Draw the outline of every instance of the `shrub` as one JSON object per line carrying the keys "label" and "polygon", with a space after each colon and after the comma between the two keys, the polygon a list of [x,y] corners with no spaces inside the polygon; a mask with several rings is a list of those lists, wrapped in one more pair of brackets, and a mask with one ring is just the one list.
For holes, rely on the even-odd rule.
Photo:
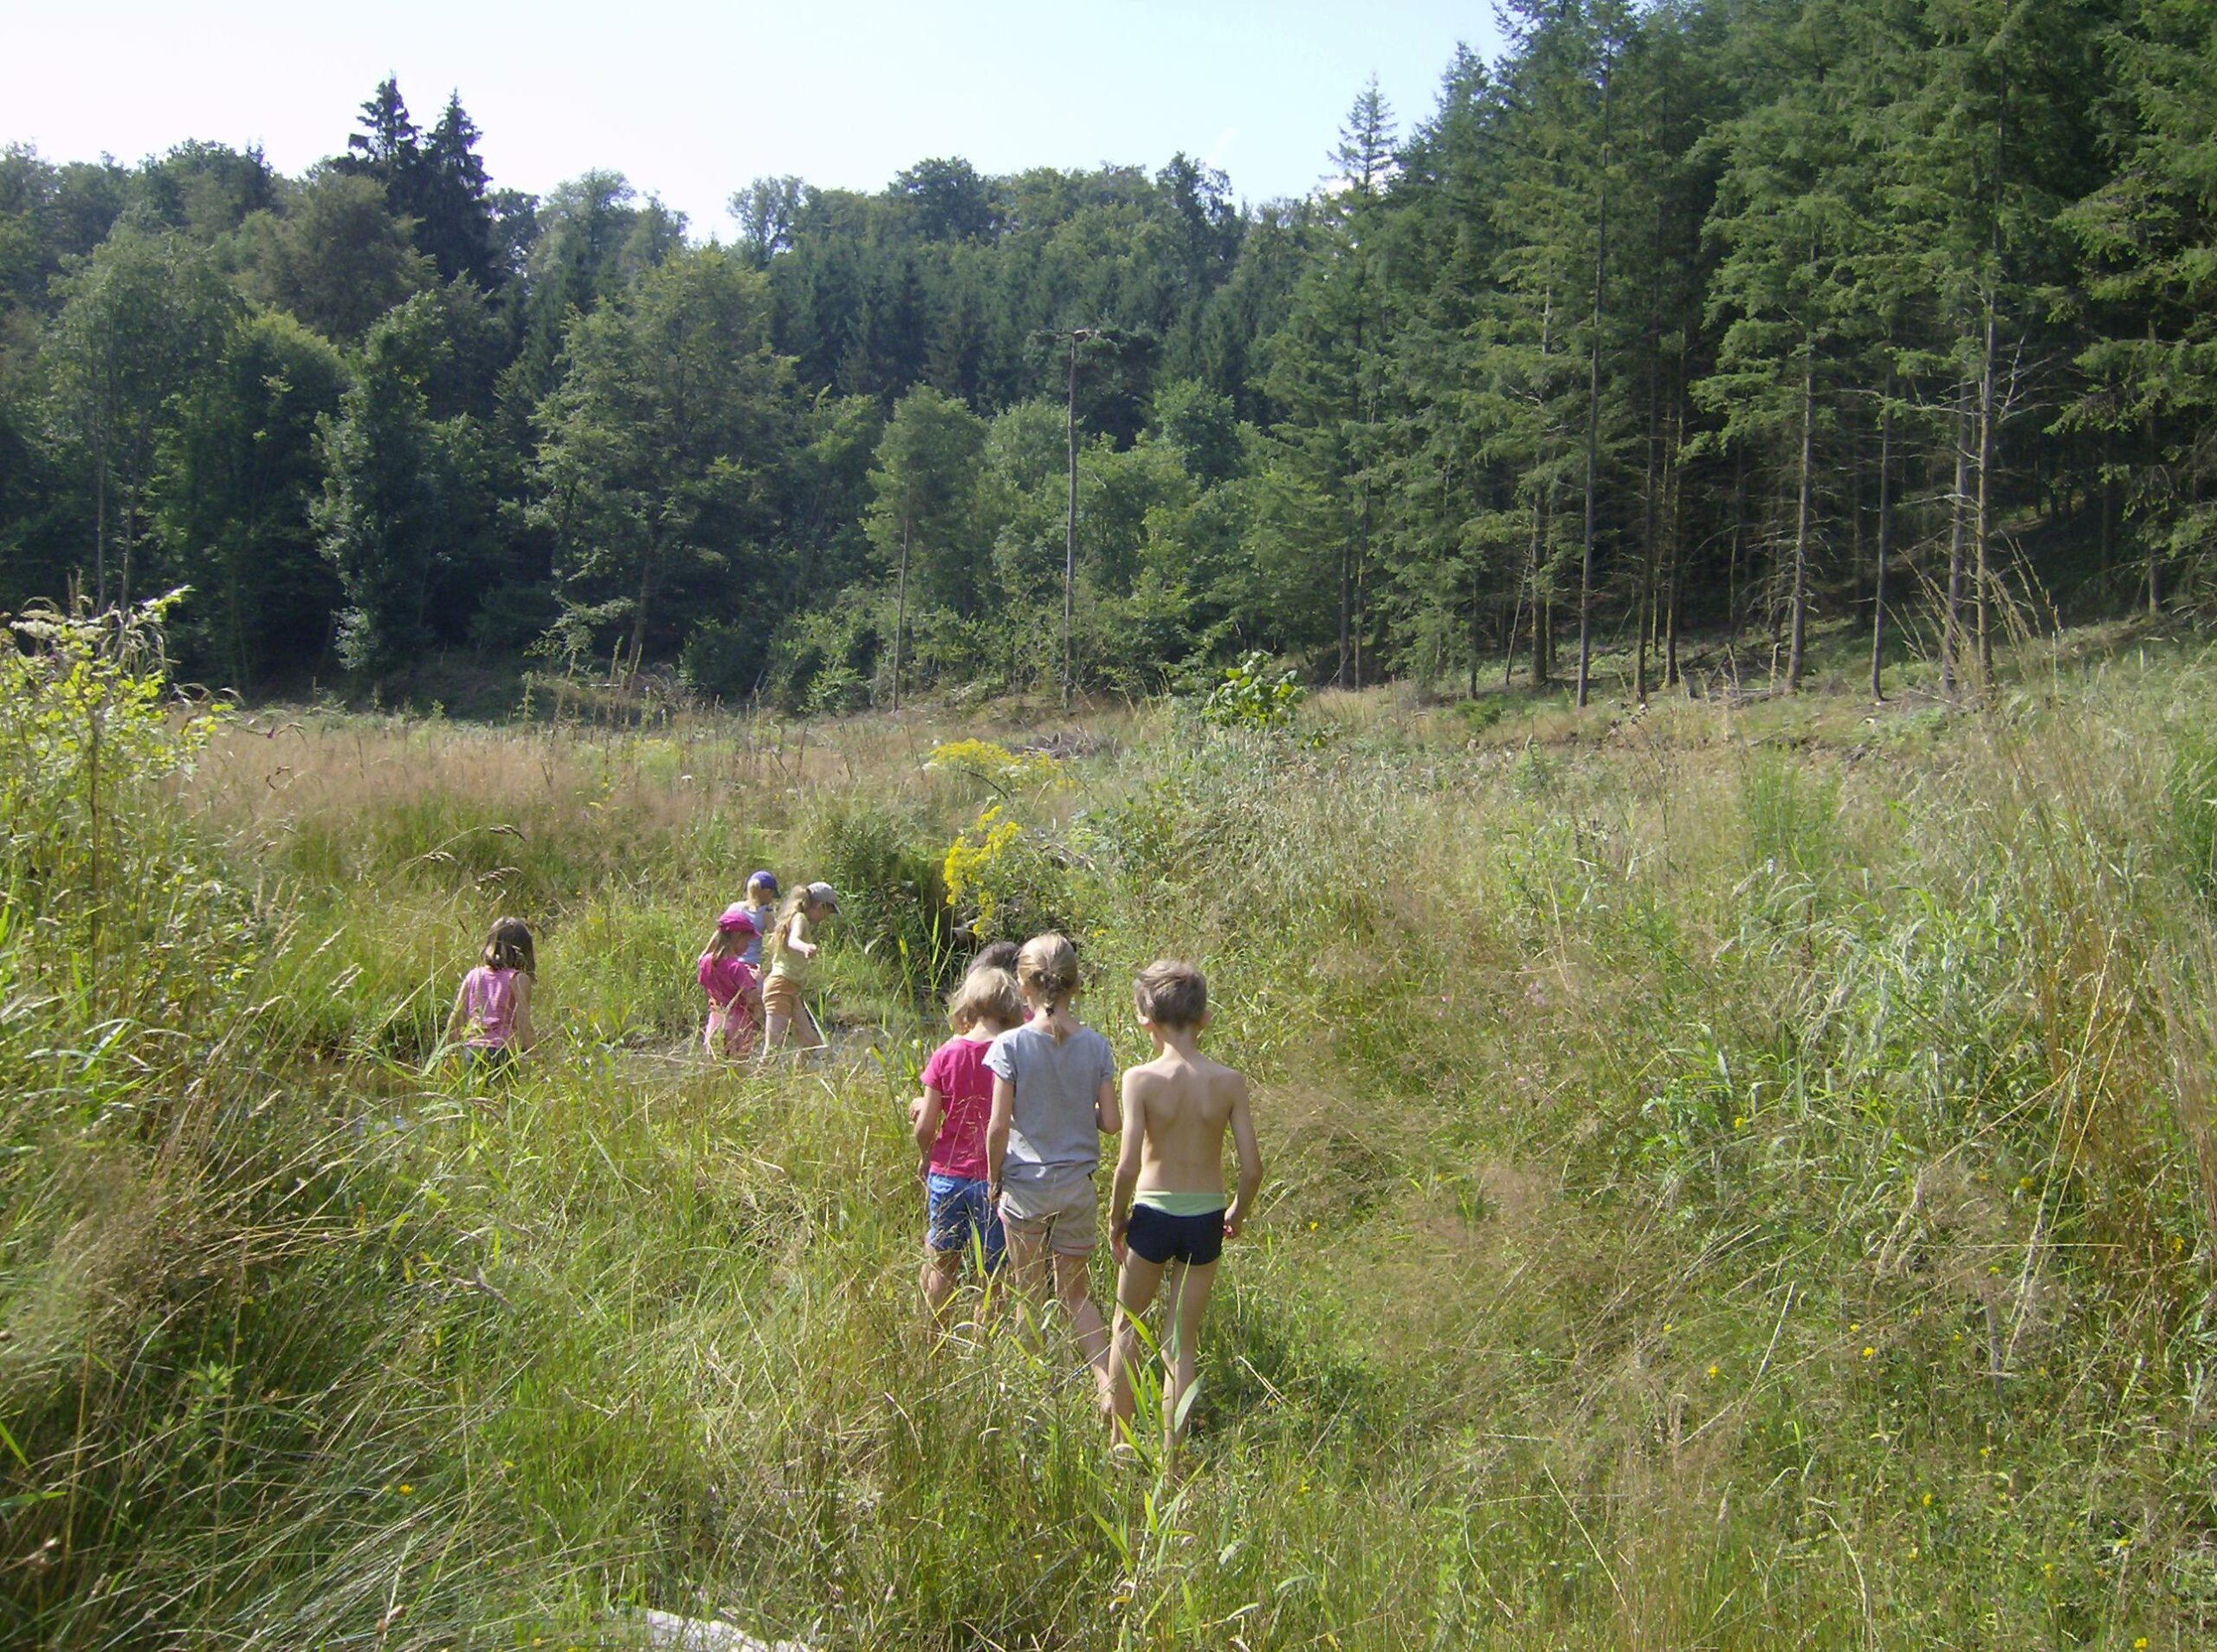
{"label": "shrub", "polygon": [[1223,673],[1222,680],[1204,700],[1199,713],[1204,720],[1219,728],[1270,729],[1287,726],[1305,694],[1292,669],[1270,672],[1267,655],[1252,650]]}
{"label": "shrub", "polygon": [[826,815],[818,824],[816,872],[840,891],[843,917],[856,944],[900,971],[906,984],[916,991],[940,985],[950,967],[953,953],[948,894],[940,866],[929,851],[915,846],[900,818],[882,811],[852,806]]}
{"label": "shrub", "polygon": [[1051,929],[1076,934],[1077,907],[1064,857],[995,804],[988,806],[947,849],[943,863],[943,880],[949,907],[967,916],[962,925],[979,940],[1019,939]]}

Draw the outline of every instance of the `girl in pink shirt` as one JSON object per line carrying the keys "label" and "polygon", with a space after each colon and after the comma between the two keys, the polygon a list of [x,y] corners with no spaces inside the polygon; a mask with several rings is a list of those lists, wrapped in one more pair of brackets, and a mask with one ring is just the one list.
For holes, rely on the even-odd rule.
{"label": "girl in pink shirt", "polygon": [[461,1042],[468,1062],[501,1064],[527,1050],[536,1041],[529,1009],[535,970],[534,944],[528,928],[520,920],[505,917],[494,923],[481,953],[481,963],[466,975],[456,994],[444,1036],[448,1045]]}
{"label": "girl in pink shirt", "polygon": [[702,1037],[703,1046],[711,1057],[742,1057],[753,1049],[762,1018],[759,978],[755,967],[746,961],[745,954],[759,939],[753,912],[744,901],[733,903],[718,919],[714,936],[697,963],[696,978],[708,1001],[708,1011]]}
{"label": "girl in pink shirt", "polygon": [[984,1059],[995,1037],[1024,1019],[1023,1001],[1014,977],[1003,969],[973,969],[949,1003],[949,1021],[956,1034],[934,1053],[922,1071],[923,1096],[912,1108],[911,1120],[927,1191],[927,1229],[921,1283],[926,1309],[936,1320],[954,1294],[965,1255],[974,1255],[986,1273],[999,1271],[1004,1247],[1000,1221],[986,1192],[986,1136],[994,1086]]}

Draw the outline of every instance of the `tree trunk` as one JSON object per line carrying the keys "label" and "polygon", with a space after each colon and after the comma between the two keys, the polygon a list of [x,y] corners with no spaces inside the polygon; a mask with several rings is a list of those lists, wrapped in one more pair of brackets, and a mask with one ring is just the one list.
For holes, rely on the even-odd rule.
{"label": "tree trunk", "polygon": [[1954,481],[1951,495],[1948,576],[1944,600],[1941,657],[1942,694],[1953,695],[1958,683],[1964,570],[1964,519],[1968,485],[1968,437],[1969,386],[1960,384],[1952,423],[1955,453]]}
{"label": "tree trunk", "polygon": [[1872,638],[1870,685],[1873,700],[1883,702],[1882,674],[1885,631],[1885,579],[1891,551],[1891,484],[1893,375],[1889,366],[1881,405],[1876,553],[1873,565]]}
{"label": "tree trunk", "polygon": [[1978,466],[1974,539],[1976,644],[1978,666],[1978,687],[1982,694],[1990,688],[1993,674],[1994,590],[1990,552],[1992,495],[1990,487],[1995,416],[1996,314],[1990,292],[1985,307],[1978,420]]}
{"label": "tree trunk", "polygon": [[[911,513],[904,508],[902,519],[901,552],[896,584],[896,622],[893,644],[891,709],[897,713],[900,707],[903,636],[905,629],[906,595],[909,562]],[[1068,705],[1068,645],[1065,642],[1064,705]]]}
{"label": "tree trunk", "polygon": [[[1074,691],[1073,639],[1075,569],[1076,551],[1077,455],[1075,421],[1076,349],[1078,338],[1075,330],[1070,338],[1066,410],[1066,433],[1068,460],[1068,481],[1065,576],[1063,590],[1062,703],[1065,714],[1070,710]],[[904,606],[908,543],[908,516],[904,512],[902,586]],[[896,639],[895,698],[897,709],[897,642]]]}
{"label": "tree trunk", "polygon": [[96,492],[95,579],[95,610],[104,611],[107,606],[107,508],[108,487],[108,468],[106,440],[96,436],[94,461]]}
{"label": "tree trunk", "polygon": [[1787,678],[1787,692],[1799,693],[1805,665],[1808,580],[1807,572],[1813,481],[1814,335],[1805,337],[1805,367],[1796,526],[1790,598],[1790,637]]}
{"label": "tree trunk", "polygon": [[1656,610],[1658,501],[1660,439],[1659,389],[1659,354],[1652,337],[1653,320],[1651,311],[1651,352],[1646,463],[1643,495],[1643,545],[1634,690],[1635,703],[1645,705],[1648,696],[1648,661],[1651,640],[1658,630]]}
{"label": "tree trunk", "polygon": [[1593,584],[1595,570],[1601,337],[1605,313],[1613,66],[1605,59],[1602,68],[1603,125],[1600,170],[1597,197],[1597,238],[1589,372],[1589,400],[1585,470],[1584,525],[1580,596],[1580,642],[1574,703],[1581,709],[1589,702]]}

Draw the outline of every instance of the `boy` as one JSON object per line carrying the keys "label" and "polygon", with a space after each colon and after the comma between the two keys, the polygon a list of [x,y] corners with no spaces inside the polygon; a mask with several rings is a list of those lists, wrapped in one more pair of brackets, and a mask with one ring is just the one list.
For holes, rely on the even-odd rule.
{"label": "boy", "polygon": [[[1238,1236],[1259,1191],[1263,1168],[1242,1074],[1199,1054],[1196,1039],[1209,1020],[1205,978],[1192,965],[1163,959],[1141,971],[1134,985],[1138,1019],[1153,1041],[1155,1058],[1125,1073],[1121,1087],[1124,1130],[1111,1200],[1111,1246],[1120,1266],[1115,1333],[1109,1358],[1113,1416],[1128,1424],[1134,1411],[1130,1375],[1138,1354],[1136,1325],[1167,1276],[1170,1320],[1162,1345],[1167,1378],[1162,1404],[1166,1461],[1174,1463],[1185,1397],[1194,1384],[1198,1339],[1223,1242]],[[1234,1139],[1238,1163],[1238,1192],[1226,1210],[1221,1155],[1227,1129]]]}

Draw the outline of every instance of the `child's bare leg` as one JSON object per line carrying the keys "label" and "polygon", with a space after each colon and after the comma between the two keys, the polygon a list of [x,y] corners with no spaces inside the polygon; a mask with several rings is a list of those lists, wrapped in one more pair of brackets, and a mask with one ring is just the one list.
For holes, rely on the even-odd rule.
{"label": "child's bare leg", "polygon": [[1056,1287],[1083,1358],[1094,1378],[1098,1402],[1107,1410],[1108,1404],[1108,1329],[1089,1296],[1089,1256],[1057,1255],[1053,1258]]}
{"label": "child's bare leg", "polygon": [[1137,1326],[1154,1300],[1163,1276],[1164,1265],[1149,1261],[1128,1249],[1118,1275],[1115,1331],[1109,1353],[1110,1408],[1112,1417],[1128,1423],[1135,1410],[1130,1376],[1140,1358]]}
{"label": "child's bare leg", "polygon": [[1014,1291],[1020,1326],[1027,1346],[1036,1348],[1040,1341],[1039,1325],[1048,1293],[1046,1249],[1047,1239],[1044,1231],[1028,1231],[1005,1219],[1006,1268]]}
{"label": "child's bare leg", "polygon": [[1164,1350],[1166,1373],[1163,1408],[1166,1461],[1174,1464],[1180,1429],[1180,1408],[1197,1378],[1197,1360],[1199,1331],[1212,1291],[1217,1263],[1200,1265],[1173,1264],[1168,1284],[1169,1310]]}
{"label": "child's bare leg", "polygon": [[823,1036],[805,1001],[796,1006],[793,1019],[793,1026],[798,1040],[798,1049],[804,1052],[822,1049],[825,1046]]}
{"label": "child's bare leg", "polygon": [[772,1012],[765,1016],[763,1046],[765,1052],[782,1046],[785,1040],[792,1018],[782,1014]]}
{"label": "child's bare leg", "polygon": [[921,1270],[921,1291],[928,1318],[934,1323],[942,1319],[956,1289],[960,1274],[962,1254],[960,1250],[937,1250],[927,1246]]}

